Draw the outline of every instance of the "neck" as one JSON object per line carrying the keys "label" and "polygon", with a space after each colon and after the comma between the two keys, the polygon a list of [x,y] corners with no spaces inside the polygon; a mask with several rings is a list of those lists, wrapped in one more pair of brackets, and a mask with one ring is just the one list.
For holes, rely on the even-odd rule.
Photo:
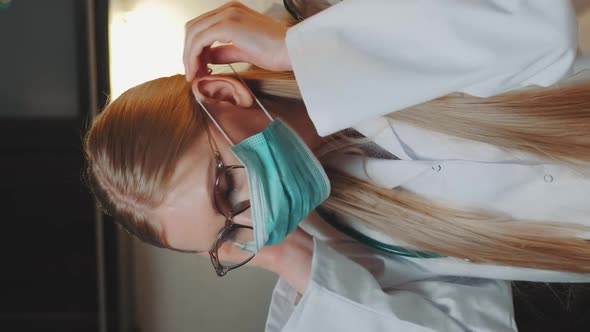
{"label": "neck", "polygon": [[294,129],[310,149],[314,152],[326,142],[321,136],[319,136],[304,106],[303,102],[299,101],[295,101],[292,103],[285,103],[271,102],[272,106],[267,108],[273,110],[273,116],[278,116],[287,123],[290,127]]}

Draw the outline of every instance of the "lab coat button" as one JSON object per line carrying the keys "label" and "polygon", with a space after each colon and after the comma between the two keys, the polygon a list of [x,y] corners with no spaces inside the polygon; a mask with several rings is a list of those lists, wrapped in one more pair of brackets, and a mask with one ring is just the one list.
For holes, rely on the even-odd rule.
{"label": "lab coat button", "polygon": [[440,172],[442,168],[441,165],[436,165],[431,168],[437,172]]}
{"label": "lab coat button", "polygon": [[545,175],[544,179],[545,181],[545,182],[549,183],[553,182],[554,179],[553,176],[549,175]]}

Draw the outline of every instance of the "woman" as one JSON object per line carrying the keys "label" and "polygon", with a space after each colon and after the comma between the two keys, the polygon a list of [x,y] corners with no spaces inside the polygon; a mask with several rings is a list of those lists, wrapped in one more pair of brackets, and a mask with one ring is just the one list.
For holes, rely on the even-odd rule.
{"label": "woman", "polygon": [[[247,200],[273,201],[274,197],[252,196],[252,177],[265,177],[242,167],[241,143],[268,129],[269,119],[257,106],[255,95],[264,96],[262,104],[296,131],[307,147],[320,156],[333,190],[323,206],[326,215],[384,242],[441,255],[429,259],[379,253],[338,234],[313,212],[302,225],[314,238],[297,228],[277,245],[263,247],[250,262],[280,274],[269,315],[268,330],[301,331],[320,330],[369,331],[396,330],[413,331],[514,330],[509,283],[500,280],[518,280],[575,282],[590,281],[589,205],[590,189],[587,167],[590,156],[590,84],[582,80],[562,81],[584,66],[575,60],[575,18],[569,1],[488,1],[467,5],[462,1],[344,1],[343,2],[290,29],[235,2],[188,22],[185,49],[186,81],[178,76],[151,81],[131,89],[110,104],[94,122],[86,138],[89,177],[95,193],[107,211],[138,237],[155,245],[183,251],[209,251],[215,268],[220,275],[251,260],[252,218]],[[209,75],[205,64],[246,61],[270,71],[294,70],[298,85],[286,74],[257,70],[241,73],[255,93],[235,75]],[[351,126],[370,140],[359,138],[349,131],[337,132]],[[231,46],[209,47],[216,40],[233,42]],[[294,184],[306,182],[303,173]],[[295,307],[296,294],[304,295]]]}

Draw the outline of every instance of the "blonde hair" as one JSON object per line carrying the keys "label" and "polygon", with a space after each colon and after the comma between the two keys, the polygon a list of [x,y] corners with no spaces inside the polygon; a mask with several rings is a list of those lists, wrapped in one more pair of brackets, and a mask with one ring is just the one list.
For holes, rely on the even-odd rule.
{"label": "blonde hair", "polygon": [[[584,273],[590,273],[590,242],[581,238],[580,234],[590,231],[587,227],[556,222],[542,222],[531,220],[517,220],[490,212],[461,210],[429,200],[399,188],[389,189],[348,176],[328,167],[327,171],[332,183],[332,195],[323,205],[358,219],[395,239],[403,241],[416,249],[431,251],[476,262]],[[459,94],[442,97],[386,116],[415,126],[458,137],[531,153],[568,165],[585,174],[590,157],[590,82],[558,85],[546,88],[534,88],[483,99]],[[275,73],[254,68],[240,75],[261,94],[296,99],[302,99],[292,72]]]}
{"label": "blonde hair", "polygon": [[[333,169],[326,168],[332,184],[332,195],[323,205],[356,218],[415,249],[435,252],[476,262],[585,273],[590,273],[590,242],[577,237],[587,229],[580,226],[525,220],[515,220],[490,213],[457,209],[424,198],[399,188],[389,189],[343,174]],[[190,89],[180,75],[145,83],[128,91],[108,106],[94,122],[87,135],[85,142],[90,182],[99,200],[121,223],[145,241],[165,247],[163,236],[148,223],[143,210],[153,208],[165,193],[171,171],[187,146],[201,136],[204,119],[201,111],[196,110]],[[590,102],[587,97],[590,93],[590,83],[580,85],[527,90],[486,99],[447,96],[388,116],[414,125],[464,138],[547,156],[576,167],[590,160]],[[301,97],[292,73],[274,73],[255,68],[240,74],[256,93],[288,102]],[[335,151],[345,151],[349,144],[342,144]]]}
{"label": "blonde hair", "polygon": [[148,220],[148,213],[161,204],[168,189],[168,184],[178,161],[189,147],[194,144],[202,134],[205,122],[193,98],[191,88],[181,76],[157,79],[131,88],[110,104],[95,118],[85,136],[84,145],[87,164],[86,179],[95,196],[105,211],[127,231],[146,242],[159,247],[169,247],[164,232]]}

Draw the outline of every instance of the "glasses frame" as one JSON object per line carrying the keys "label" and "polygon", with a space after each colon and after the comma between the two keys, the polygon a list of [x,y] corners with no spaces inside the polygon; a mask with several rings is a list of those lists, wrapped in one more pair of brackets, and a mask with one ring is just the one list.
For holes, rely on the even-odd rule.
{"label": "glasses frame", "polygon": [[283,0],[283,4],[288,13],[295,19],[298,21],[303,21],[305,18],[300,14],[292,0]]}
{"label": "glasses frame", "polygon": [[[220,230],[212,248],[208,251],[212,265],[216,273],[219,277],[223,277],[230,271],[238,268],[246,264],[252,259],[254,258],[255,254],[238,264],[230,266],[223,265],[219,260],[218,248],[223,244],[226,235],[235,230],[240,228],[253,230],[253,227],[234,223],[233,218],[250,208],[250,204],[249,201],[243,201],[234,206],[231,207],[232,210],[228,212],[221,209],[218,201],[217,194],[221,176],[223,175],[229,170],[244,168],[242,165],[224,165],[221,155],[207,128],[207,132],[211,149],[215,158],[216,166],[213,198],[215,209],[226,218],[223,228]],[[240,208],[233,210],[236,206]]]}

